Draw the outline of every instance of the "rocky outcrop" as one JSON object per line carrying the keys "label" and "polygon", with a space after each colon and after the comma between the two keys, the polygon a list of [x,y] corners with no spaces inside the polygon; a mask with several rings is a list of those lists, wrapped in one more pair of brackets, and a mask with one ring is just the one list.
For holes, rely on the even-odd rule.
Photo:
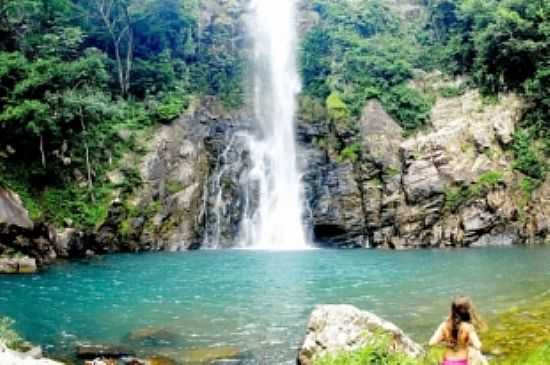
{"label": "rocky outcrop", "polygon": [[351,352],[367,345],[378,336],[387,335],[391,339],[390,351],[400,352],[414,358],[421,356],[424,352],[423,348],[416,343],[394,324],[384,320],[372,313],[366,311],[362,311],[351,305],[323,305],[317,307],[310,316],[306,337],[299,351],[297,363],[301,365],[313,365],[316,358],[329,354],[335,354],[339,352]]}
{"label": "rocky outcrop", "polygon": [[13,225],[24,228],[33,228],[33,222],[30,220],[29,215],[20,198],[17,194],[0,186],[0,224]]}
{"label": "rocky outcrop", "polygon": [[[362,148],[356,161],[344,160],[330,147],[316,145],[307,141],[334,138],[349,144],[328,128],[326,120],[309,121],[307,127],[301,125],[299,137],[308,158],[304,175],[314,237],[321,245],[341,247],[382,247],[396,249],[419,247],[470,246],[494,246],[509,245],[521,242],[543,242],[548,240],[548,181],[531,196],[527,208],[518,184],[522,177],[510,168],[513,158],[509,148],[516,125],[522,117],[524,103],[514,95],[503,96],[497,104],[485,105],[477,90],[471,90],[460,96],[438,99],[432,111],[431,127],[408,138],[403,137],[403,131],[377,100],[367,102],[359,122],[358,140]],[[446,87],[440,76],[428,81],[414,83],[415,87],[433,87],[434,82],[439,82],[437,88]],[[324,135],[318,131],[324,127]]]}
{"label": "rocky outcrop", "polygon": [[41,351],[32,351],[28,353],[23,353],[11,350],[1,343],[0,344],[0,364],[5,365],[64,365],[61,363],[56,361],[43,358]]}

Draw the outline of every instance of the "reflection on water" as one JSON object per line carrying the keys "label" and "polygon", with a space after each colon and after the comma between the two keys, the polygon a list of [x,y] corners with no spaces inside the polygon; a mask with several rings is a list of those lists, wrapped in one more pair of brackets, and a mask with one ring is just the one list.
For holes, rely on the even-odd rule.
{"label": "reflection on water", "polygon": [[460,293],[471,295],[486,316],[545,290],[550,284],[550,249],[513,248],[447,251],[421,251],[399,252],[373,251],[331,251],[317,250],[297,252],[216,251],[173,254],[119,255],[79,263],[66,264],[54,267],[42,275],[20,277],[0,276],[0,313],[17,319],[17,329],[31,341],[44,345],[48,351],[59,354],[72,352],[76,342],[129,344],[129,335],[145,328],[159,328],[178,335],[178,341],[141,346],[140,351],[145,355],[156,353],[199,353],[205,347],[237,348],[245,355],[268,360],[270,364],[293,363],[297,348],[304,334],[308,316],[316,303],[349,303],[374,312],[398,324],[420,342],[425,342],[430,332],[445,315],[451,298]]}

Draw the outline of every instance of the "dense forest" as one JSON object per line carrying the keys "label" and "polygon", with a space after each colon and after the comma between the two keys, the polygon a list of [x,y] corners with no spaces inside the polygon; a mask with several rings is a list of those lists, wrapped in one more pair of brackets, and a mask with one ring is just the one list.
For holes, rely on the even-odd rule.
{"label": "dense forest", "polygon": [[[242,61],[230,52],[215,51],[228,36],[226,28],[199,29],[198,18],[199,4],[192,0],[143,1],[107,0],[74,1],[66,0],[6,0],[0,4],[0,101],[0,184],[13,188],[21,194],[34,219],[43,218],[62,224],[67,220],[81,226],[93,226],[105,217],[111,188],[105,178],[106,171],[113,168],[124,151],[138,147],[125,130],[147,130],[156,123],[170,122],[182,112],[194,95],[203,94],[217,95],[227,105],[235,106],[241,104],[241,85]],[[127,186],[136,186],[138,177],[136,171],[125,171]]]}
{"label": "dense forest", "polygon": [[[322,104],[326,99],[326,109],[336,121],[347,123],[359,114],[366,100],[377,97],[409,134],[429,122],[430,112],[435,97],[459,95],[469,87],[478,87],[489,103],[498,99],[500,94],[515,92],[525,97],[531,105],[512,146],[516,159],[514,168],[526,175],[525,188],[533,191],[544,179],[548,167],[544,162],[550,152],[550,30],[550,1],[506,0],[502,1],[462,0],[425,0],[427,16],[402,21],[392,8],[379,1],[365,1],[353,3],[325,0],[314,0],[313,6],[323,20],[305,35],[301,60],[303,78],[305,83],[306,109],[315,110],[308,95]],[[430,71],[436,69],[452,76],[467,76],[469,81],[460,87],[441,90],[436,95],[419,91],[408,84],[418,71]],[[354,144],[342,147],[345,156],[353,156]]]}
{"label": "dense forest", "polygon": [[[246,58],[238,49],[227,50],[226,45],[239,43],[229,26],[205,27],[200,24],[201,1],[192,0],[3,0],[0,5],[0,184],[19,192],[33,218],[83,227],[93,227],[105,219],[114,185],[105,177],[125,152],[142,148],[128,130],[147,134],[159,123],[167,123],[178,117],[193,99],[206,95],[216,96],[228,108],[239,108],[244,100]],[[458,95],[468,88],[479,88],[489,104],[504,93],[515,92],[526,98],[530,106],[511,147],[515,160],[513,167],[524,174],[523,189],[533,191],[545,179],[550,146],[550,0],[425,0],[425,15],[414,19],[404,19],[390,2],[367,0],[359,2],[314,0],[308,5],[320,18],[302,34],[300,61],[304,89],[301,99],[301,116],[305,118],[329,118],[352,133],[339,147],[344,158],[355,158],[357,147],[353,135],[357,118],[366,100],[376,97],[409,134],[429,124],[430,111],[436,97]],[[467,76],[468,82],[461,87],[439,91],[441,95],[419,91],[408,84],[420,71],[429,72],[436,69],[452,76]],[[128,192],[140,183],[139,173],[125,168],[125,180],[116,187]]]}

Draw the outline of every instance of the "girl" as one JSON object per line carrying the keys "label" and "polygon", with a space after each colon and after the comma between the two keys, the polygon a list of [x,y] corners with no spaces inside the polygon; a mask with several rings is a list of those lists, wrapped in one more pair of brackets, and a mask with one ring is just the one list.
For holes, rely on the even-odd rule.
{"label": "girl", "polygon": [[486,364],[486,361],[481,354],[481,343],[475,329],[484,326],[483,322],[480,319],[470,298],[461,295],[452,302],[450,315],[447,320],[441,324],[430,340],[429,345],[432,346],[439,344],[444,344],[446,348],[442,365],[467,365]]}

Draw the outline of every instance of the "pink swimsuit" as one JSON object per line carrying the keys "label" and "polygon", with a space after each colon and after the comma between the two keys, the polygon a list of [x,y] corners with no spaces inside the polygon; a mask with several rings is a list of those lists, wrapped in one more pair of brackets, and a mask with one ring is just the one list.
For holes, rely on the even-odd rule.
{"label": "pink swimsuit", "polygon": [[455,360],[451,360],[445,359],[441,365],[468,365],[468,361],[467,359]]}

